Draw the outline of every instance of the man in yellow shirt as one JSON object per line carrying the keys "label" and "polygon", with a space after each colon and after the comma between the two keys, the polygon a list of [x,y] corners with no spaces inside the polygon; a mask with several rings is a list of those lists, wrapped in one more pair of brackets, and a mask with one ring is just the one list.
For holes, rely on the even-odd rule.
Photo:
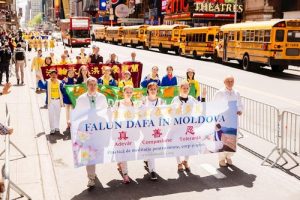
{"label": "man in yellow shirt", "polygon": [[[42,75],[41,68],[44,64],[44,58],[42,56],[42,51],[43,50],[39,49],[36,57],[33,58],[31,66],[31,71],[35,71],[36,75],[40,75],[40,76]],[[38,84],[38,80],[36,80],[36,92],[40,91],[39,90]]]}
{"label": "man in yellow shirt", "polygon": [[50,131],[50,135],[61,132],[59,128],[60,120],[61,107],[63,107],[63,94],[62,96],[63,88],[63,84],[57,77],[57,72],[55,69],[51,69],[50,71],[49,69],[50,77],[51,78],[46,81],[42,81],[42,77],[38,75],[36,76],[39,81],[38,80],[38,85],[41,89],[45,89],[47,91],[46,93],[47,98],[46,103],[48,106],[49,119]]}
{"label": "man in yellow shirt", "polygon": [[72,63],[70,61],[65,54],[62,54],[61,57],[61,61],[57,64],[62,65],[64,65]]}

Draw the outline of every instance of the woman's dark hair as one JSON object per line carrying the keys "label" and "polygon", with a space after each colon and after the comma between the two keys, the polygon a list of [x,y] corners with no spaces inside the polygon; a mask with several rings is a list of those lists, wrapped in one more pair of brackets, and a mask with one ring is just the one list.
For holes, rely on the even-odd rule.
{"label": "woman's dark hair", "polygon": [[78,74],[78,78],[83,78],[82,74],[82,70],[85,66],[87,69],[87,77],[90,77],[90,73],[88,67],[86,65],[82,65],[79,69]]}
{"label": "woman's dark hair", "polygon": [[[188,72],[186,72],[187,80],[189,80]],[[192,80],[194,80],[195,74],[195,72],[193,72],[193,75]]]}
{"label": "woman's dark hair", "polygon": [[[52,58],[50,57],[46,57],[45,59],[45,65],[52,65]],[[46,61],[49,60],[50,60],[50,64],[47,64]]]}

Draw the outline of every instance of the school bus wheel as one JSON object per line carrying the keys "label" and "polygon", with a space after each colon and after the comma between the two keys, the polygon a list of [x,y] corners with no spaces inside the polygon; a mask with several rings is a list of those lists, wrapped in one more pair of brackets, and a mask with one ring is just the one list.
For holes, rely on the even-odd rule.
{"label": "school bus wheel", "polygon": [[212,58],[214,61],[214,62],[219,63],[221,63],[222,60],[218,57],[218,53],[217,50],[215,50],[213,55]]}
{"label": "school bus wheel", "polygon": [[193,52],[193,56],[196,60],[198,57],[197,52],[194,50]]}
{"label": "school bus wheel", "polygon": [[250,61],[248,53],[247,55],[246,53],[243,57],[242,65],[243,69],[247,71],[251,71],[252,69],[252,67]]}
{"label": "school bus wheel", "polygon": [[179,48],[178,51],[178,55],[183,56],[183,53],[182,48]]}
{"label": "school bus wheel", "polygon": [[144,42],[143,44],[143,48],[144,50],[148,50],[148,48]]}
{"label": "school bus wheel", "polygon": [[280,65],[272,65],[271,68],[273,72],[280,73],[284,71],[284,70],[288,68],[288,66]]}

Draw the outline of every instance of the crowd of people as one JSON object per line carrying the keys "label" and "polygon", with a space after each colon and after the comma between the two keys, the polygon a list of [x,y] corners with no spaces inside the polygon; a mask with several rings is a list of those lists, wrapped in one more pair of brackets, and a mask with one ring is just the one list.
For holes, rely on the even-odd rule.
{"label": "crowd of people", "polygon": [[[83,83],[87,85],[88,91],[77,99],[76,107],[84,105],[88,102],[86,109],[91,109],[107,108],[108,106],[106,97],[102,94],[97,92],[97,88],[98,84],[120,87],[122,88],[124,99],[117,101],[113,107],[116,109],[121,108],[130,108],[136,106],[133,101],[133,82],[129,71],[124,72],[124,77],[120,80],[116,80],[113,76],[111,67],[105,67],[103,75],[98,80],[90,75],[88,64],[119,64],[116,53],[112,53],[109,59],[105,63],[102,57],[98,46],[92,46],[92,52],[89,56],[85,51],[85,48],[81,48],[79,53],[73,60],[68,50],[64,50],[58,59],[53,51],[48,52],[48,45],[42,42],[40,37],[26,38],[28,45],[27,50],[22,43],[22,36],[15,48],[10,48],[6,40],[0,50],[0,55],[1,59],[0,64],[0,82],[2,85],[2,74],[6,73],[6,85],[3,90],[3,94],[7,93],[9,85],[9,68],[12,61],[15,65],[17,84],[24,85],[24,68],[27,64],[26,51],[36,50],[36,56],[32,59],[31,70],[35,72],[36,76],[36,92],[46,91],[46,105],[48,109],[50,129],[50,136],[60,132],[60,120],[61,108],[65,106],[66,110],[66,115],[67,129],[71,127],[70,115],[72,108],[72,104],[65,90],[66,85],[82,84]],[[159,67],[153,66],[150,73],[146,75],[139,85],[147,90],[147,95],[143,101],[142,106],[154,107],[165,104],[163,100],[158,97],[159,86],[179,86],[179,95],[173,98],[172,104],[194,104],[199,101],[204,103],[206,99],[206,92],[205,88],[201,89],[199,83],[196,79],[196,74],[194,69],[190,68],[186,69],[186,75],[185,80],[179,83],[175,75],[173,66],[167,66],[165,75],[161,78],[159,76]],[[224,79],[224,88],[215,94],[215,99],[238,100],[238,110],[237,115],[242,115],[242,106],[239,93],[233,89],[234,83],[234,77],[229,76]],[[49,70],[50,79],[44,80],[41,71],[42,67],[55,65],[72,64],[81,64],[77,75],[72,67],[69,69],[66,76],[61,80],[58,79],[58,72],[54,69]],[[95,174],[96,167],[93,165],[86,167],[88,179],[88,187],[95,187],[96,172]],[[221,152],[219,158],[219,166],[224,167],[232,164],[232,153],[226,152]],[[124,183],[130,183],[128,172],[127,162],[121,162],[117,164],[117,169],[122,175]],[[181,172],[185,170],[190,173],[189,156],[183,158],[177,157],[178,171]],[[151,159],[144,162],[149,171],[151,180],[156,180],[157,176],[155,169],[155,160]],[[9,128],[0,124],[0,133],[6,134],[11,132]],[[130,61],[136,62],[136,53],[132,51]],[[189,95],[191,89],[195,90],[196,98]],[[44,56],[42,46],[49,55]],[[49,47],[53,50],[53,47],[50,39]]]}

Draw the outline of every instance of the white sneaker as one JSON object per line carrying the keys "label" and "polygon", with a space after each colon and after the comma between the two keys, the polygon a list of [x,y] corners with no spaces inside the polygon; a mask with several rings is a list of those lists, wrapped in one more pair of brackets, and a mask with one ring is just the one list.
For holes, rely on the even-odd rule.
{"label": "white sneaker", "polygon": [[93,179],[89,178],[87,186],[87,187],[91,188],[89,187],[94,187],[95,185],[95,179]]}
{"label": "white sneaker", "polygon": [[55,133],[55,129],[54,129],[50,131],[50,134],[54,134]]}
{"label": "white sneaker", "polygon": [[60,132],[60,130],[61,129],[57,128],[56,127],[55,132]]}
{"label": "white sneaker", "polygon": [[89,178],[87,186],[87,187],[91,188],[89,187],[94,187],[95,185],[95,183],[96,175],[88,175],[88,180]]}

